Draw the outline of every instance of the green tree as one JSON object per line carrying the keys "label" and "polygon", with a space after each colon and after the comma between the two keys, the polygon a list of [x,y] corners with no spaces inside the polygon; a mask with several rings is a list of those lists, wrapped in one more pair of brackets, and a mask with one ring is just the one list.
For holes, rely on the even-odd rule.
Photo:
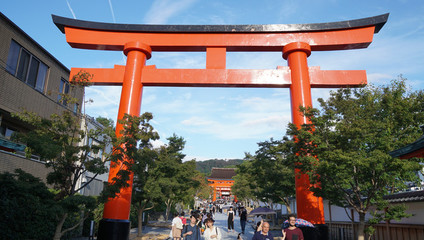
{"label": "green tree", "polygon": [[[143,212],[154,207],[155,200],[160,199],[161,193],[151,172],[157,158],[157,154],[153,149],[151,141],[159,139],[159,135],[149,123],[153,118],[151,113],[146,112],[139,117],[126,115],[124,118],[125,123],[124,126],[124,132],[122,141],[126,143],[134,143],[126,146],[126,153],[135,153],[131,155],[126,154],[127,158],[132,160],[133,163],[130,169],[134,174],[132,198],[132,205],[137,213],[138,227],[138,236],[140,237],[142,233],[142,218]],[[127,148],[135,148],[134,150],[130,150]]]}
{"label": "green tree", "polygon": [[[66,233],[78,227],[84,220],[95,205],[95,199],[91,197],[79,196],[77,194],[80,190],[87,186],[98,174],[103,174],[108,170],[101,158],[102,157],[89,157],[90,152],[96,154],[112,141],[113,137],[109,135],[101,129],[83,130],[80,124],[80,118],[69,111],[65,111],[60,115],[52,114],[49,119],[42,118],[33,113],[25,111],[14,116],[34,127],[31,131],[18,133],[16,137],[17,140],[27,145],[26,151],[28,155],[37,154],[46,162],[46,166],[53,170],[47,175],[47,182],[55,191],[55,200],[61,207],[56,216],[56,229],[53,239],[59,239]],[[85,183],[78,187],[78,179],[87,172],[91,172],[95,175]],[[72,226],[63,229],[66,220],[73,215],[77,215],[78,221]],[[84,141],[85,137],[100,140],[98,145],[90,144]],[[81,211],[85,212],[81,216]]]}
{"label": "green tree", "polygon": [[296,140],[288,156],[292,157],[294,162],[300,163],[296,166],[310,176],[311,183],[315,184],[311,189],[315,195],[323,197],[340,206],[350,205],[359,215],[360,222],[357,239],[364,240],[364,225],[365,215],[373,205],[378,205],[385,201],[381,198],[385,195],[403,188],[406,181],[416,181],[416,172],[421,168],[417,159],[398,159],[390,156],[389,152],[404,146],[416,140],[422,133],[418,126],[424,123],[424,91],[412,91],[406,88],[405,79],[401,78],[392,81],[390,85],[377,87],[372,86],[356,89],[341,89],[332,93],[328,100],[319,99],[321,109],[301,109],[310,122],[299,129],[292,124],[286,133]]}
{"label": "green tree", "polygon": [[234,177],[234,183],[232,187],[231,188],[232,193],[237,196],[238,199],[246,202],[251,199],[256,199],[254,192],[256,184],[256,182],[251,174],[250,168],[251,170],[252,168],[252,161],[247,160],[254,157],[250,154],[246,154],[246,160],[242,164],[238,165],[237,164],[236,174]]}
{"label": "green tree", "polygon": [[188,194],[194,196],[201,199],[209,199],[213,193],[213,189],[210,185],[209,187],[205,174],[202,173],[196,170],[194,174],[194,175],[193,179],[199,183],[199,186],[197,187],[192,186],[193,194]]}
{"label": "green tree", "polygon": [[141,236],[142,232],[142,215],[144,211],[153,208],[154,204],[154,200],[162,195],[151,172],[153,168],[158,154],[153,150],[152,141],[159,139],[158,133],[154,130],[153,126],[148,122],[154,118],[151,113],[147,112],[139,116],[133,116],[125,114],[122,120],[119,120],[123,127],[120,133],[121,135],[114,144],[114,148],[110,158],[111,164],[120,166],[120,169],[110,183],[105,187],[101,197],[102,201],[106,201],[117,196],[121,189],[129,186],[130,175],[134,174],[132,189],[132,206],[137,214],[138,226],[138,235]]}
{"label": "green tree", "polygon": [[168,138],[168,144],[158,149],[158,158],[155,165],[154,174],[158,184],[163,194],[164,199],[163,200],[166,206],[166,219],[168,219],[172,207],[175,203],[187,200],[187,196],[194,197],[189,195],[190,189],[192,187],[196,187],[199,183],[193,179],[195,171],[195,165],[194,161],[191,161],[183,163],[182,161],[185,156],[182,152],[183,148],[184,150],[185,140],[181,137],[174,135]]}
{"label": "green tree", "polygon": [[289,198],[295,194],[294,164],[285,156],[288,142],[285,140],[279,141],[271,139],[270,140],[258,143],[259,149],[254,153],[256,155],[246,154],[245,160],[237,169],[237,174],[235,177],[235,182],[232,188],[239,199],[246,199],[254,197],[254,199],[260,200],[264,202],[281,203],[285,205],[290,213],[291,213]]}
{"label": "green tree", "polygon": [[256,152],[254,163],[254,169],[261,169],[262,174],[257,176],[257,182],[261,187],[261,192],[259,192],[258,197],[276,203],[280,203],[285,205],[289,213],[291,213],[289,198],[295,195],[295,184],[294,165],[284,154],[287,148],[287,144],[286,140],[278,141],[270,139],[270,141],[258,142],[259,148]]}
{"label": "green tree", "polygon": [[126,114],[120,122],[123,126],[121,133],[122,137],[118,138],[111,156],[111,163],[120,166],[120,170],[104,190],[101,197],[103,201],[117,196],[121,189],[129,186],[128,182],[132,173],[134,174],[132,198],[132,206],[137,214],[138,228],[138,236],[142,236],[142,216],[144,211],[151,209],[164,201],[167,205],[167,214],[175,202],[180,201],[188,201],[194,195],[184,194],[193,191],[193,187],[197,187],[198,182],[194,180],[196,166],[194,161],[182,163],[182,159],[186,156],[182,152],[185,142],[183,138],[174,135],[168,139],[168,144],[157,149],[154,149],[150,141],[159,139],[159,136],[152,126],[149,122],[153,117],[151,113],[145,113],[139,117]]}
{"label": "green tree", "polygon": [[20,169],[16,169],[14,173],[0,173],[0,210],[2,214],[0,227],[1,239],[36,239],[38,240],[51,239],[55,230],[55,216],[58,207],[54,199],[54,194],[50,192],[45,184],[39,179],[29,174],[24,172]]}
{"label": "green tree", "polygon": [[[405,204],[395,205],[389,205],[386,201],[384,202],[380,202],[374,210],[370,212],[372,216],[373,217],[368,220],[368,224],[369,226],[365,231],[368,235],[368,240],[371,240],[375,231],[374,225],[375,225],[383,221],[390,223],[391,220],[401,220],[402,218],[406,218],[412,216],[412,214],[408,214],[404,211],[408,209],[407,208]],[[388,232],[390,231],[388,226],[387,224],[386,231]]]}
{"label": "green tree", "polygon": [[189,160],[191,161],[186,161],[182,163],[182,169],[180,177],[182,181],[180,181],[182,189],[181,193],[180,202],[182,206],[194,205],[194,197],[205,196],[209,197],[212,190],[211,186],[208,186],[203,174],[196,170],[196,160]]}

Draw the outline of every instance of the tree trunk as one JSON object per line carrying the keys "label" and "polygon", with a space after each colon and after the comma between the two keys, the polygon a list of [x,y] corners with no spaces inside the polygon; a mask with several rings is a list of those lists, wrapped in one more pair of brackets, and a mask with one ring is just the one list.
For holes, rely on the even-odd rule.
{"label": "tree trunk", "polygon": [[138,230],[137,237],[141,237],[142,235],[142,231],[143,221],[142,216],[144,209],[145,208],[139,208],[137,212],[138,212],[138,217],[137,215],[138,221]]}
{"label": "tree trunk", "polygon": [[53,240],[60,240],[62,236],[62,228],[65,221],[68,215],[68,213],[65,213],[60,220],[56,226],[55,232],[54,235]]}
{"label": "tree trunk", "polygon": [[292,211],[290,205],[290,200],[289,202],[288,198],[282,197],[279,198],[284,202],[284,204],[286,207],[288,214],[292,214]]}
{"label": "tree trunk", "polygon": [[331,201],[328,202],[329,218],[329,224],[328,222],[329,226],[329,230],[330,232],[329,236],[329,240],[332,240],[332,236],[331,232],[332,226],[332,215],[331,208],[332,204],[331,206]]}
{"label": "tree trunk", "polygon": [[169,217],[170,210],[172,205],[172,201],[173,200],[169,199],[165,202],[166,206],[166,217],[165,221],[168,221]]}
{"label": "tree trunk", "polygon": [[292,211],[290,205],[286,205],[287,210],[288,214],[292,214]]}
{"label": "tree trunk", "polygon": [[360,212],[359,215],[359,222],[358,231],[357,235],[358,233],[358,238],[356,239],[360,240],[364,240],[365,238],[364,229],[365,231],[365,213]]}
{"label": "tree trunk", "polygon": [[[79,226],[83,224],[84,221],[87,217],[81,217],[79,221],[74,225],[73,226],[63,230],[63,228],[62,230],[65,220],[67,219],[68,213],[65,213],[60,220],[56,227],[55,233],[53,239],[54,240],[60,240],[61,238],[66,232],[71,231],[75,229]],[[83,212],[85,211],[81,210],[81,212],[82,216],[84,216]]]}

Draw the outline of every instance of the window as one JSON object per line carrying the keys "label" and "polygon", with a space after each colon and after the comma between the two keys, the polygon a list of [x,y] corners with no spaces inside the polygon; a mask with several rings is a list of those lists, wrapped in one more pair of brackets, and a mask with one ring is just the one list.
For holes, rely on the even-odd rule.
{"label": "window", "polygon": [[[102,158],[103,153],[103,149],[99,149],[97,153],[95,153],[92,151],[91,150],[88,154],[89,157],[96,158]],[[87,145],[91,147],[93,146],[97,146],[100,145],[100,142],[94,139],[90,138],[88,138]]]}
{"label": "window", "polygon": [[29,52],[13,40],[12,39],[11,43],[8,56],[6,70],[11,74],[32,87],[41,92],[45,91],[44,90],[45,81],[47,76],[48,66],[43,63]]}
{"label": "window", "polygon": [[65,98],[62,102],[62,95],[64,94],[68,94],[69,92],[69,83],[63,78],[61,78],[61,83],[60,81],[59,89],[58,102],[62,103],[65,106],[67,106],[67,102]]}
{"label": "window", "polygon": [[79,108],[79,104],[77,103],[75,103],[74,106],[73,112],[76,113],[77,113]]}
{"label": "window", "polygon": [[[92,138],[88,138],[88,140],[87,145],[91,147],[93,143],[93,139]],[[88,154],[89,157],[93,157],[92,154],[94,154],[90,151]]]}
{"label": "window", "polygon": [[6,70],[10,73],[14,75],[15,75],[18,61],[19,57],[20,49],[21,48],[15,41],[11,41],[7,63]]}
{"label": "window", "polygon": [[5,125],[1,125],[0,128],[0,136],[1,136],[7,139],[10,139],[13,133],[16,132],[16,129],[10,127]]}

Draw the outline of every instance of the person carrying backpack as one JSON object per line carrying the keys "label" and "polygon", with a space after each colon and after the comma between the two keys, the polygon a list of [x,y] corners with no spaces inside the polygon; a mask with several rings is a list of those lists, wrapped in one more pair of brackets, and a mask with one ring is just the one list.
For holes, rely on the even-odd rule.
{"label": "person carrying backpack", "polygon": [[220,240],[222,239],[222,235],[220,230],[218,227],[214,226],[214,220],[211,218],[207,218],[205,221],[206,229],[204,232],[204,239],[207,240]]}
{"label": "person carrying backpack", "polygon": [[201,240],[201,230],[197,224],[197,220],[198,218],[197,214],[192,214],[190,217],[190,223],[184,226],[182,233],[182,236],[184,240]]}

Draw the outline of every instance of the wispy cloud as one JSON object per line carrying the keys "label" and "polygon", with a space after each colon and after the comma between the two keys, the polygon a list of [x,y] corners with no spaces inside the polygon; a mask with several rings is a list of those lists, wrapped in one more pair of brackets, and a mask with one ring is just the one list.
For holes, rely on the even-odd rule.
{"label": "wispy cloud", "polygon": [[71,7],[71,6],[68,0],[66,0],[67,4],[68,7],[71,12],[72,15],[75,20],[76,18],[76,17],[72,8]]}
{"label": "wispy cloud", "polygon": [[284,116],[281,113],[277,114],[271,114],[263,115],[252,113],[250,114],[244,114],[247,118],[243,120],[238,119],[234,116],[224,119],[205,119],[202,117],[193,117],[182,122],[183,125],[187,132],[198,134],[207,135],[211,137],[223,140],[233,140],[238,139],[242,140],[251,139],[265,139],[273,136],[275,132],[282,132],[290,119]]}
{"label": "wispy cloud", "polygon": [[190,7],[196,0],[179,0],[181,1],[173,0],[157,0],[153,2],[152,6],[149,10],[144,18],[144,23],[149,24],[162,24],[167,23],[170,18]]}
{"label": "wispy cloud", "polygon": [[[277,97],[265,98],[258,97],[246,98],[239,98],[234,98],[221,99],[210,108],[198,108],[198,113],[192,113],[180,122],[188,132],[199,134],[206,134],[219,139],[245,139],[266,138],[271,137],[273,133],[282,131],[290,120],[291,117],[289,104],[284,104],[284,100]],[[221,110],[219,106],[223,104],[225,101],[226,107]],[[186,107],[191,109],[190,105]]]}
{"label": "wispy cloud", "polygon": [[86,95],[88,99],[92,98],[95,102],[86,104],[85,108],[88,113],[94,117],[101,116],[113,119],[115,122],[117,116],[119,101],[120,99],[121,87],[113,86],[97,86],[86,88]]}
{"label": "wispy cloud", "polygon": [[114,11],[111,0],[108,0],[111,13],[112,14],[113,22],[116,23],[116,21]]}

